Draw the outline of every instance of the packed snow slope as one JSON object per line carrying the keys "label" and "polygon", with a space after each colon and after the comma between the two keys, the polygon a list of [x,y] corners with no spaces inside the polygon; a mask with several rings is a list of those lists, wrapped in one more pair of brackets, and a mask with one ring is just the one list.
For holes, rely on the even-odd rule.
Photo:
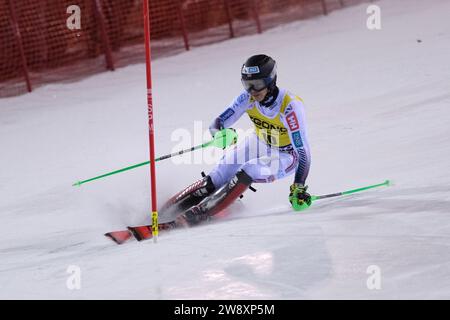
{"label": "packed snow slope", "polygon": [[[79,82],[49,85],[23,96],[0,100],[0,298],[75,299],[119,298],[132,299],[345,299],[450,298],[450,62],[450,2],[445,0],[385,1],[374,2],[381,7],[382,30],[367,30],[367,4],[336,11],[327,16],[285,25],[262,34],[235,39],[155,61],[153,66],[157,156],[203,140],[199,134],[181,144],[181,133],[206,133],[207,126],[241,90],[240,66],[247,57],[256,53],[267,53],[278,61],[279,85],[301,95],[307,107],[308,132],[312,151],[312,165],[308,183],[313,195],[335,192],[392,179],[395,185],[345,197],[317,202],[306,212],[296,213],[290,210],[287,198],[291,178],[265,185],[257,185],[257,193],[250,192],[230,208],[229,215],[200,227],[162,234],[157,244],[150,241],[119,246],[102,236],[104,232],[149,221],[150,199],[148,166],[73,188],[72,182],[149,159],[145,79],[145,66],[141,64],[97,75]],[[203,153],[197,152],[174,161],[166,160],[157,164],[158,199],[160,203],[213,167],[212,160],[202,164]],[[80,290],[68,290],[70,266],[80,267]],[[244,130],[252,126],[244,116],[235,126]],[[381,275],[378,289],[369,290],[367,283],[377,284],[371,276]],[[216,150],[213,156],[219,157],[222,150]]]}

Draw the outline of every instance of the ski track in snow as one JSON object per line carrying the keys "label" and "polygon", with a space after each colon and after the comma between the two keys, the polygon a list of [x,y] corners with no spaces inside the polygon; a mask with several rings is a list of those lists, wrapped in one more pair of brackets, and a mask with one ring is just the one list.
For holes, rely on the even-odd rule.
{"label": "ski track in snow", "polygon": [[[194,130],[194,121],[201,121],[205,131],[213,118],[240,92],[239,67],[248,55],[261,52],[274,56],[278,63],[279,85],[301,96],[306,104],[308,130],[312,153],[312,165],[308,183],[314,195],[335,192],[392,179],[394,185],[344,197],[318,201],[306,212],[292,213],[287,198],[291,177],[269,185],[256,185],[257,193],[249,192],[229,209],[226,215],[200,227],[162,233],[157,244],[150,241],[117,246],[103,236],[104,232],[149,221],[149,168],[140,168],[77,188],[70,187],[74,181],[148,159],[144,64],[140,64],[104,73],[70,84],[51,84],[19,97],[0,100],[0,257],[0,298],[123,299],[450,299],[450,173],[447,159],[450,155],[450,65],[447,60],[450,55],[450,2],[442,0],[424,1],[415,0],[401,1],[376,1],[382,11],[382,31],[366,30],[367,4],[333,12],[328,16],[281,26],[258,35],[239,38],[205,47],[154,62],[154,96],[156,131],[156,154],[172,152],[178,142],[170,139],[175,129]],[[158,197],[160,203],[198,177],[201,170],[210,171],[212,164],[177,165],[168,160],[158,163]],[[66,287],[68,266],[81,267],[81,290],[70,290]],[[381,272],[381,290],[369,290],[367,267],[377,265]],[[235,125],[246,130],[251,124],[245,116]],[[194,155],[186,154],[179,159],[189,159]]]}

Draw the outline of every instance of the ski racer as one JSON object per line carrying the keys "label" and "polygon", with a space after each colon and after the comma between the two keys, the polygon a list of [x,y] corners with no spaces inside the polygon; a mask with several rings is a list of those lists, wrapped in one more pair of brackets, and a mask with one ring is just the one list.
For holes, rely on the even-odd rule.
{"label": "ski racer", "polygon": [[276,63],[270,56],[260,54],[249,57],[241,69],[241,80],[245,90],[215,119],[209,128],[212,135],[225,128],[230,128],[240,117],[246,113],[254,125],[254,132],[243,141],[227,150],[220,161],[211,172],[176,195],[168,202],[162,210],[176,204],[177,212],[184,212],[177,219],[181,223],[194,225],[221,211],[234,201],[249,188],[252,183],[269,183],[294,174],[294,181],[290,187],[289,200],[294,210],[302,210],[308,208],[311,204],[311,197],[307,190],[306,180],[309,172],[310,164],[310,150],[306,134],[305,119],[305,108],[302,100],[297,96],[284,89],[277,86],[277,72]]}

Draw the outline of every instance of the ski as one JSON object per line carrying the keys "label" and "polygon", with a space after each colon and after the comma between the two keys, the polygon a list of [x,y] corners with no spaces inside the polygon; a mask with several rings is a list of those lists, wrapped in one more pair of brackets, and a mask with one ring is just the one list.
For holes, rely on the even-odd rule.
{"label": "ski", "polygon": [[[108,232],[103,235],[109,238],[117,244],[122,244],[133,238],[139,241],[148,240],[153,238],[152,229],[152,225],[151,224],[147,225],[133,226],[128,226],[126,230],[121,230]],[[159,231],[166,231],[178,227],[174,220],[170,222],[167,222],[158,224]]]}
{"label": "ski", "polygon": [[[140,241],[152,239],[153,236],[152,231],[152,225],[140,225],[142,226],[127,227],[128,231],[133,235],[136,240]],[[175,221],[170,221],[172,222],[160,223],[159,222],[158,227],[159,231],[167,231],[173,229],[177,227],[177,225]]]}
{"label": "ski", "polygon": [[108,237],[109,238],[117,244],[122,244],[132,237],[132,233],[130,231],[126,230],[122,230],[118,231],[114,231],[105,233],[104,236]]}

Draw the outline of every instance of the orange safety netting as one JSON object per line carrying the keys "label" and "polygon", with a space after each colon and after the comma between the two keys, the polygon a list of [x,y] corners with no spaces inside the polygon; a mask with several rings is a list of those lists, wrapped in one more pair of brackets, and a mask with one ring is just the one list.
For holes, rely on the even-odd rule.
{"label": "orange safety netting", "polygon": [[[142,0],[0,0],[0,97],[16,95],[46,83],[72,81],[102,71],[144,61]],[[254,34],[284,23],[317,15],[324,14],[343,6],[364,2],[360,0],[169,0],[149,0],[151,20],[152,54],[154,58],[165,56],[195,47],[249,34]],[[73,22],[73,10],[67,10],[72,5],[79,6],[80,28],[70,29],[67,22]]]}

